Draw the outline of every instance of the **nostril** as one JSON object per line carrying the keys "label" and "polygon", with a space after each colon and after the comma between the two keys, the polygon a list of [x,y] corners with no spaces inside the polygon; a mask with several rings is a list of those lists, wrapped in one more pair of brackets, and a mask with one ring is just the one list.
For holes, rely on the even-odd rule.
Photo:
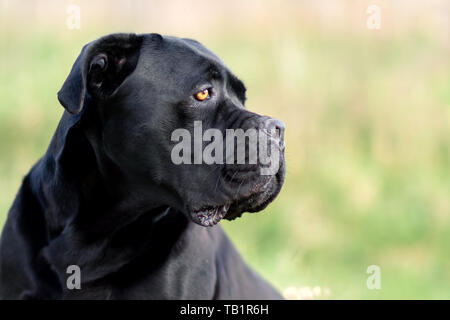
{"label": "nostril", "polygon": [[279,130],[280,134],[280,138],[283,139],[284,139],[285,125],[281,120],[276,120],[276,128]]}
{"label": "nostril", "polygon": [[272,119],[267,120],[267,127],[269,130],[274,129],[276,129],[279,136],[280,140],[284,140],[285,125],[281,120],[270,118]]}

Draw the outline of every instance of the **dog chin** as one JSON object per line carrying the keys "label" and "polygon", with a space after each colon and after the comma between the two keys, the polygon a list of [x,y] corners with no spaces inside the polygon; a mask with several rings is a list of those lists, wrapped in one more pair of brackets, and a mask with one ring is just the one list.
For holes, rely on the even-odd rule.
{"label": "dog chin", "polygon": [[221,219],[225,217],[230,206],[229,204],[225,204],[218,206],[205,206],[199,209],[191,211],[190,215],[193,222],[205,227],[211,227],[219,223]]}
{"label": "dog chin", "polygon": [[259,212],[268,206],[277,196],[281,188],[282,182],[274,177],[263,185],[259,185],[259,188],[255,188],[253,193],[229,203],[217,206],[204,206],[199,209],[190,211],[190,216],[192,221],[204,227],[212,227],[219,223],[222,219],[231,220],[241,217],[244,212]]}

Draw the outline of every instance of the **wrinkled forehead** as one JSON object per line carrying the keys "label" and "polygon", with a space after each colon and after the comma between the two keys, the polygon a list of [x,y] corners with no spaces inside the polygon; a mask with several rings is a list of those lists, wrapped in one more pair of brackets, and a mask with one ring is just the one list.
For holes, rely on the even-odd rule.
{"label": "wrinkled forehead", "polygon": [[225,69],[226,67],[220,58],[215,54],[199,42],[195,40],[186,38],[180,38],[169,36],[164,36],[163,39],[168,45],[183,51],[188,52],[190,51],[191,53],[201,59],[207,60],[208,62],[213,63]]}
{"label": "wrinkled forehead", "polygon": [[151,84],[153,88],[162,90],[174,97],[184,94],[203,82],[214,80],[222,80],[225,85],[237,94],[241,101],[245,101],[245,87],[241,81],[236,77],[232,73],[216,55],[201,44],[194,40],[153,34],[149,34],[144,36],[139,58],[134,77],[137,82],[142,81]]}
{"label": "wrinkled forehead", "polygon": [[145,37],[141,50],[138,67],[144,71],[163,76],[170,76],[171,79],[177,79],[181,80],[180,77],[193,76],[199,76],[208,72],[215,71],[223,75],[227,73],[226,67],[218,57],[199,43],[193,40],[165,36],[161,38],[149,35]]}

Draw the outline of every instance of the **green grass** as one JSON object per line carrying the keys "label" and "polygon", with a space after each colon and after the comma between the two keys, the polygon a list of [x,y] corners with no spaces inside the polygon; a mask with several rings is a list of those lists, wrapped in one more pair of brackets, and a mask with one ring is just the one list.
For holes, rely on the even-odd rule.
{"label": "green grass", "polygon": [[[312,32],[293,29],[269,41],[256,29],[240,33],[226,32],[207,39],[198,39],[215,51],[248,86],[248,107],[255,111],[276,116],[287,124],[287,180],[279,198],[262,213],[245,215],[236,221],[222,223],[246,260],[280,289],[290,286],[314,286],[329,287],[332,298],[450,298],[450,69],[449,50],[430,34],[414,31],[398,36],[375,37],[367,33],[360,34]],[[87,30],[69,37],[49,30],[22,33],[11,30],[1,33],[0,58],[0,226],[4,221],[22,178],[32,165],[45,151],[62,111],[56,99],[56,94],[83,44],[102,34],[101,30],[94,32]],[[373,264],[381,266],[382,289],[371,291],[366,288],[367,267]]]}

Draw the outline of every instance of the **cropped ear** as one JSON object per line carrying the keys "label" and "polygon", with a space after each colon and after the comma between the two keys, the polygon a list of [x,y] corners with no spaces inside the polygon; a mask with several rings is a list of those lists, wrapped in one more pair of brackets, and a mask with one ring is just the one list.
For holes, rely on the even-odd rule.
{"label": "cropped ear", "polygon": [[113,34],[101,38],[90,43],[84,46],[80,54],[76,60],[68,76],[58,94],[58,99],[62,106],[70,113],[75,115],[81,112],[87,103],[88,98],[99,99],[105,99],[115,92],[120,85],[135,69],[138,61],[143,37],[135,34]]}

